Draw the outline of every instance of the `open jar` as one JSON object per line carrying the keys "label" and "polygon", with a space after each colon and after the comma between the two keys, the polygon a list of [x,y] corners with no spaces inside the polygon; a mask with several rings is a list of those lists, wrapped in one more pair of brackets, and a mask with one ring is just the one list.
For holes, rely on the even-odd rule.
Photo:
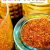
{"label": "open jar", "polygon": [[[32,14],[22,18],[22,19],[18,21],[18,23],[16,25],[14,29],[14,41],[15,41],[16,50],[49,50],[50,47],[50,43],[49,46],[46,46],[44,47],[45,44],[44,45],[42,44],[42,47],[39,46],[38,48],[38,44],[37,44],[38,42],[36,42],[36,38],[37,38],[37,40],[39,40],[39,42],[42,40],[43,41],[44,40],[44,42],[41,43],[45,43],[46,41],[44,40],[46,38],[40,39],[36,37],[35,34],[37,35],[37,34],[40,34],[40,32],[36,30],[41,30],[41,34],[43,34],[43,37],[45,36],[45,37],[49,37],[50,35],[49,34],[47,35],[47,33],[44,34],[42,33],[42,30],[44,31],[43,29],[40,28],[40,27],[32,27],[32,29],[31,29],[31,26],[36,25],[36,26],[39,25],[38,22],[41,23],[42,25],[44,25],[44,27],[45,27],[45,25],[48,25],[46,21],[46,19],[50,21],[50,15],[47,14],[42,14],[41,13],[39,14],[40,13]],[[33,41],[31,40],[31,42],[30,42],[29,37],[35,36],[33,38],[30,38],[30,39],[33,39]],[[30,30],[32,30],[33,32],[32,33],[30,33]],[[31,20],[35,20],[36,22],[33,21],[32,23]],[[34,41],[35,43],[34,44],[32,43]],[[50,27],[49,28],[47,27],[48,29],[50,29]],[[41,35],[39,35],[42,38]],[[44,35],[46,34],[47,36]],[[40,19],[40,21],[38,21]],[[44,19],[43,21],[42,19]],[[33,25],[31,25],[33,23]],[[34,29],[34,31],[32,29]],[[39,33],[37,33],[37,32],[39,32]],[[21,36],[21,34],[23,35]],[[33,47],[31,45],[33,45]],[[26,25],[29,24],[29,25]],[[36,29],[39,28],[39,29]],[[23,32],[22,29],[23,29]],[[29,36],[32,35],[32,36]],[[49,42],[50,40],[48,41]],[[30,23],[29,22],[30,21]],[[27,35],[29,35],[27,36]],[[23,37],[21,38],[21,37]],[[22,39],[22,38],[24,38]],[[36,43],[36,45],[35,44]],[[28,45],[28,44],[30,44]],[[42,21],[41,20],[42,20]],[[40,21],[41,21],[41,22]],[[37,23],[36,23],[37,22]],[[43,23],[42,23],[43,22]],[[50,23],[49,23],[50,24]],[[50,26],[50,25],[49,25]],[[42,26],[41,26],[42,27]],[[45,28],[46,29],[46,28]],[[29,30],[29,31],[28,31]],[[37,32],[36,31],[37,31]],[[34,33],[33,33],[34,32]],[[36,33],[35,32],[36,32]],[[35,33],[35,34],[34,33]],[[34,38],[34,39],[33,38]],[[31,44],[32,43],[32,44]],[[48,44],[48,43],[47,44]],[[36,46],[36,47],[35,47]],[[45,48],[46,47],[46,48]]]}
{"label": "open jar", "polygon": [[13,39],[13,28],[9,14],[9,11],[8,4],[5,4],[0,2],[0,6],[1,4],[0,9],[0,50],[11,50],[13,47],[13,42],[14,44]]}

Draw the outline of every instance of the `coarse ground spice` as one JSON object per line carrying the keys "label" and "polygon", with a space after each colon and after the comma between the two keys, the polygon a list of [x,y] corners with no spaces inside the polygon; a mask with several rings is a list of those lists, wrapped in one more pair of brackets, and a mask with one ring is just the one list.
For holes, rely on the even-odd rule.
{"label": "coarse ground spice", "polygon": [[40,19],[33,19],[27,22],[22,28],[20,34],[21,32],[21,38],[23,43],[25,43],[29,46],[33,47],[34,48],[50,48],[50,21],[48,19],[42,18]]}

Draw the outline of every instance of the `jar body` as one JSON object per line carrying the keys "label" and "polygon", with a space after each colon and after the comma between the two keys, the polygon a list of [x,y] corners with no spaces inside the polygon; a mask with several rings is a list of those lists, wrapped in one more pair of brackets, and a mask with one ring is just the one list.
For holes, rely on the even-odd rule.
{"label": "jar body", "polygon": [[0,31],[0,50],[11,50],[13,47],[13,42],[14,44],[13,39],[13,27],[10,19],[10,15],[6,20],[2,26],[1,24]]}
{"label": "jar body", "polygon": [[5,5],[2,3],[0,3],[1,4],[0,9],[0,50],[12,50],[14,44],[13,37],[13,27],[10,16],[11,15],[7,14],[7,10],[8,10],[6,6],[6,3]]}
{"label": "jar body", "polygon": [[10,4],[9,5],[9,12],[12,19],[14,18],[18,19],[16,18],[21,18],[22,14],[22,4],[20,3],[12,3]]}

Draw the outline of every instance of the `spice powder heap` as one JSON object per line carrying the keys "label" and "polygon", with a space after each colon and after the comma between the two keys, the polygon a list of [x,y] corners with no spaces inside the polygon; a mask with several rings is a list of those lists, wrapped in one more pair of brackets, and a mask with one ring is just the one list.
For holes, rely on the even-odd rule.
{"label": "spice powder heap", "polygon": [[27,44],[27,45],[32,47],[35,48],[50,48],[50,21],[47,19],[42,18],[40,19],[33,19],[29,21],[28,22],[28,23],[23,26],[21,30],[21,36],[22,42]]}

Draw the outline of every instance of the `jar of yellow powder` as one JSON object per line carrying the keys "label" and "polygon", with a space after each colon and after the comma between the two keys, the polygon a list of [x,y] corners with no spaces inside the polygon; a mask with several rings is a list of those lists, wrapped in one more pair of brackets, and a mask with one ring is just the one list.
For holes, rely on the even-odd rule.
{"label": "jar of yellow powder", "polygon": [[0,50],[12,50],[13,46],[13,42],[14,44],[13,39],[13,33],[12,35],[13,31],[13,28],[9,14],[8,4],[5,4],[0,2],[0,6],[1,4],[0,9]]}

